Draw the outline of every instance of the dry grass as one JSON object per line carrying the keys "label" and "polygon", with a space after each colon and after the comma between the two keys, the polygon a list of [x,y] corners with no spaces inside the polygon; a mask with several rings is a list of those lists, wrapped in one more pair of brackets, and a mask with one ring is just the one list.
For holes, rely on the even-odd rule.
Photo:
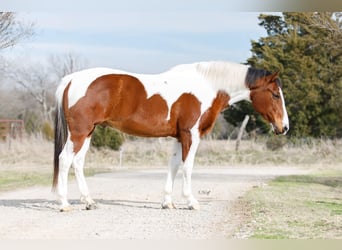
{"label": "dry grass", "polygon": [[[259,141],[242,141],[239,152],[235,152],[235,141],[226,141],[204,140],[201,143],[196,156],[195,162],[196,168],[201,167],[226,167],[251,165],[262,166],[295,166],[312,168],[317,169],[336,169],[341,168],[342,158],[342,141],[332,141],[314,140],[309,143],[304,143],[293,145],[288,145],[281,149],[276,151],[272,151],[267,149],[265,141],[260,139]],[[30,185],[36,181],[37,184],[47,184],[42,179],[51,178],[53,169],[53,143],[38,137],[31,137],[20,141],[4,142],[0,142],[0,182],[9,184],[3,179],[11,179],[13,183],[18,183],[18,186],[23,186],[19,183],[26,183]],[[87,156],[85,169],[86,174],[90,175],[101,172],[111,171],[122,168],[166,168],[171,152],[174,140],[170,138],[150,139],[139,138],[139,139],[127,140],[122,147],[122,151],[114,151],[107,149],[99,149],[91,148]],[[38,177],[40,173],[44,178]],[[13,176],[18,176],[17,181]],[[10,187],[15,187],[15,185],[10,185]]]}
{"label": "dry grass", "polygon": [[[265,141],[260,139],[259,141],[242,141],[239,152],[235,152],[235,141],[230,141],[202,140],[197,153],[195,161],[196,166],[225,166],[248,165],[277,165],[310,167],[314,166],[318,167],[333,166],[342,162],[342,140],[311,140],[310,143],[302,143],[294,145],[289,144],[279,150],[274,151],[267,149]],[[93,168],[141,167],[163,167],[167,166],[174,140],[170,138],[150,139],[142,139],[128,140],[122,145],[122,151],[114,151],[107,149],[99,149],[91,148],[88,153],[86,161],[86,167]],[[12,141],[11,146],[6,142],[0,142],[0,160],[1,170],[7,169],[48,170],[52,169],[53,153],[53,143],[37,137],[33,137],[20,141]]]}
{"label": "dry grass", "polygon": [[269,185],[257,188],[248,192],[243,199],[244,202],[243,207],[248,207],[249,220],[244,222],[244,225],[236,235],[260,239],[342,239],[342,198],[341,193],[342,183],[341,170],[326,174],[322,173],[313,175],[297,176],[289,176],[279,177],[269,183]]}

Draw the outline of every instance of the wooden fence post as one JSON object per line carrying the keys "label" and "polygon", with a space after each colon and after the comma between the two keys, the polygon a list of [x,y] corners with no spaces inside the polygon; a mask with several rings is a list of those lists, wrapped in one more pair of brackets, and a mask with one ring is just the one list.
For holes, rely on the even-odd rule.
{"label": "wooden fence post", "polygon": [[240,142],[244,131],[248,122],[249,118],[250,118],[249,115],[246,115],[241,125],[238,135],[236,143],[236,147],[235,150],[238,151],[239,149]]}

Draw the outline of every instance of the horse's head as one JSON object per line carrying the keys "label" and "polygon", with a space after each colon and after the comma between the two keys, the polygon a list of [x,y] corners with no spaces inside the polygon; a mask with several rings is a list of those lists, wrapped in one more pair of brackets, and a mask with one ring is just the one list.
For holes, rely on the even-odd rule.
{"label": "horse's head", "polygon": [[273,131],[277,134],[286,134],[289,129],[289,122],[287,113],[285,105],[285,102],[281,87],[280,81],[278,78],[278,72],[273,74],[267,75],[260,78],[251,87],[250,97],[253,106],[255,110],[259,113],[272,125]]}

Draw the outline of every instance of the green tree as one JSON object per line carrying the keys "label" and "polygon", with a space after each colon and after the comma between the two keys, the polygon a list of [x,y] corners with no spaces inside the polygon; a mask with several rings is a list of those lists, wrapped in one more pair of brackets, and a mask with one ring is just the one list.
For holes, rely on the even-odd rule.
{"label": "green tree", "polygon": [[248,64],[255,67],[267,69],[271,71],[280,70],[284,93],[290,120],[290,134],[299,137],[311,136],[318,137],[324,136],[331,137],[342,137],[342,115],[341,111],[342,101],[342,31],[342,24],[339,13],[285,13],[281,16],[265,15],[259,15],[260,25],[266,29],[268,36],[252,42],[252,57],[248,59]]}

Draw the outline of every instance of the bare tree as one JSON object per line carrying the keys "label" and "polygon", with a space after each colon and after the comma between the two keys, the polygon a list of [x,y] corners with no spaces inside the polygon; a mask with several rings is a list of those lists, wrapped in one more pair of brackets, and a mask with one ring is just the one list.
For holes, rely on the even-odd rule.
{"label": "bare tree", "polygon": [[27,38],[33,35],[34,34],[33,27],[33,23],[25,24],[17,20],[16,21],[16,17],[15,13],[11,12],[0,12],[0,50],[9,47],[13,46],[19,42],[19,41]]}
{"label": "bare tree", "polygon": [[68,54],[60,55],[51,55],[49,58],[49,63],[51,68],[51,72],[55,72],[54,73],[58,79],[60,79],[66,75],[82,69],[84,69],[88,66],[87,61],[80,56],[76,54],[72,53],[66,53]]}
{"label": "bare tree", "polygon": [[47,97],[52,95],[51,90],[54,83],[54,79],[49,76],[49,74],[43,66],[38,64],[27,67],[17,67],[13,66],[14,70],[11,71],[6,74],[10,79],[20,87],[25,90],[25,92],[31,96],[39,105],[41,109],[42,118],[47,121],[52,121],[51,113],[52,111],[52,103],[48,101],[50,99]]}
{"label": "bare tree", "polygon": [[25,63],[29,66],[19,66],[14,63],[12,63],[11,67],[7,67],[6,76],[14,82],[19,87],[25,91],[39,105],[40,109],[39,113],[40,113],[43,121],[52,122],[52,114],[55,108],[54,98],[53,98],[55,89],[61,78],[61,77],[70,72],[82,69],[86,63],[77,57],[70,53],[65,56],[57,56],[51,57],[44,65],[37,63]]}

